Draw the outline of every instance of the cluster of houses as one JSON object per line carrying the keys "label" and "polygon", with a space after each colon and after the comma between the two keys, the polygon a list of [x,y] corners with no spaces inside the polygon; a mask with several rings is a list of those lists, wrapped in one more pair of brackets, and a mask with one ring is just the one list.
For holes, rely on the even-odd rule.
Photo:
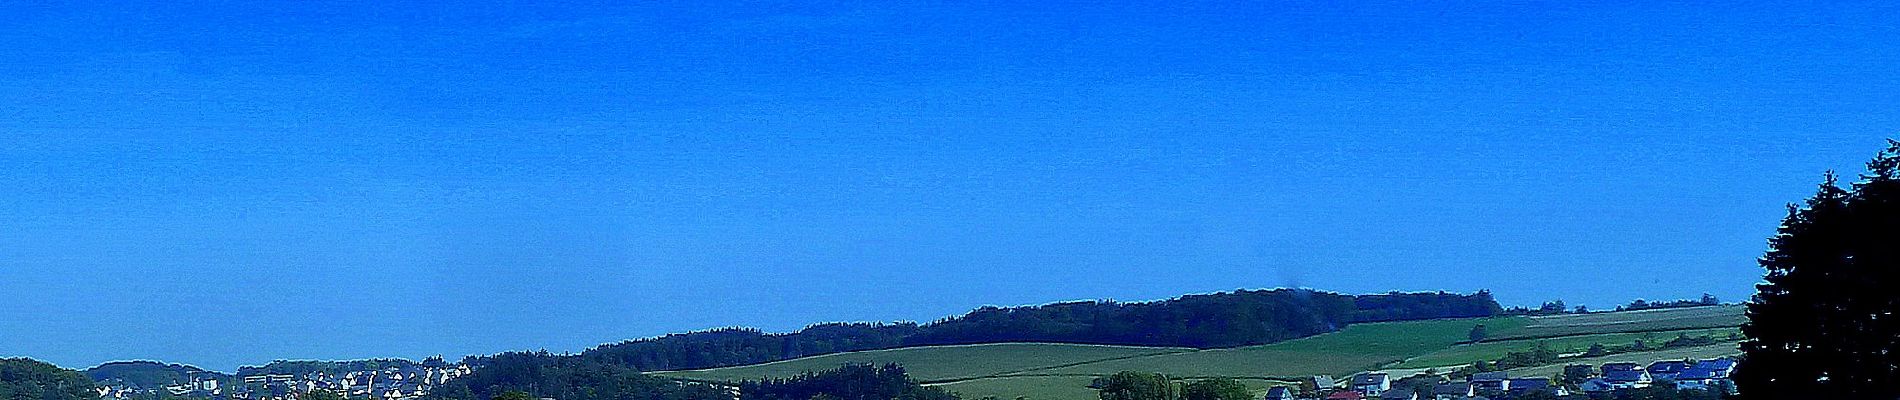
{"label": "cluster of houses", "polygon": [[1736,364],[1733,359],[1717,359],[1692,362],[1679,360],[1658,361],[1646,367],[1635,363],[1614,363],[1601,366],[1601,374],[1577,385],[1585,392],[1603,392],[1666,385],[1679,389],[1720,391],[1725,393],[1733,392],[1734,387],[1729,375],[1734,371]]}
{"label": "cluster of houses", "polygon": [[473,372],[469,365],[426,362],[421,364],[370,370],[335,372],[313,372],[302,374],[260,374],[240,376],[234,379],[210,373],[193,374],[185,382],[175,382],[156,390],[118,385],[101,386],[98,391],[102,399],[119,399],[124,400],[145,398],[160,391],[173,397],[198,398],[216,400],[294,400],[305,394],[321,390],[332,392],[351,398],[366,398],[384,400],[401,400],[423,396],[439,385]]}
{"label": "cluster of houses", "polygon": [[[1521,398],[1532,393],[1542,393],[1547,397],[1610,398],[1620,391],[1654,387],[1734,393],[1734,387],[1729,377],[1737,365],[1731,358],[1699,361],[1675,360],[1658,361],[1645,366],[1634,363],[1609,363],[1596,368],[1588,378],[1573,386],[1555,382],[1548,378],[1515,378],[1504,372],[1475,373],[1465,378],[1463,382],[1445,382],[1434,374],[1396,380],[1385,373],[1366,373],[1353,376],[1341,386],[1328,377],[1313,377],[1313,387],[1322,388],[1318,393],[1299,394],[1295,389],[1283,386],[1271,388],[1263,400],[1505,400]],[[1423,384],[1407,380],[1430,379]]]}

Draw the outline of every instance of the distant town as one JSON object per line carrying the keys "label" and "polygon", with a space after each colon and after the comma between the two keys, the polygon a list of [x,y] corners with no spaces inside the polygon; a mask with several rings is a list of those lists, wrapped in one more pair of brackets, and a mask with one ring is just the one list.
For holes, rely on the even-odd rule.
{"label": "distant town", "polygon": [[385,367],[363,368],[362,363],[325,363],[333,365],[355,365],[364,369],[332,368],[296,373],[282,373],[261,369],[253,373],[233,376],[209,371],[188,371],[181,377],[160,385],[142,384],[121,379],[109,379],[98,382],[97,391],[101,398],[112,399],[189,398],[221,400],[293,400],[313,392],[326,391],[348,397],[393,400],[417,398],[452,380],[472,373],[473,369],[466,363],[450,363],[439,357],[432,357],[416,363],[404,362]]}

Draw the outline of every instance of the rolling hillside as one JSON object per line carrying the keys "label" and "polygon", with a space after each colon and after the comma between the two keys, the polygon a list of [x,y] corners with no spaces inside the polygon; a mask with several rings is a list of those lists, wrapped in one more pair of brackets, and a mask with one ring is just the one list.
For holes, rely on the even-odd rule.
{"label": "rolling hillside", "polygon": [[684,379],[711,381],[732,381],[774,377],[786,377],[809,371],[817,371],[848,363],[895,363],[905,366],[912,377],[924,382],[941,382],[1002,375],[1045,368],[1135,357],[1186,352],[1192,349],[1180,348],[1034,343],[1003,343],[997,344],[934,346],[842,353],[746,366],[656,373],[660,375]]}
{"label": "rolling hillside", "polygon": [[[683,379],[726,381],[787,376],[853,362],[892,362],[907,366],[919,380],[973,397],[1085,400],[1094,398],[1094,392],[1085,386],[1095,377],[1125,370],[1158,372],[1179,378],[1224,376],[1238,378],[1259,391],[1285,380],[1316,374],[1342,376],[1365,370],[1416,369],[1464,365],[1479,359],[1495,359],[1510,351],[1523,351],[1540,342],[1560,351],[1587,348],[1590,344],[1625,345],[1638,340],[1666,340],[1680,334],[1725,336],[1742,322],[1740,306],[1704,307],[1541,317],[1503,317],[1352,324],[1338,332],[1266,345],[1201,350],[1178,348],[1027,343],[918,347],[835,354],[762,364],[701,370],[660,372],[655,374]],[[1734,348],[1732,342],[1715,346],[1613,355],[1603,359],[1652,359],[1688,355],[1723,355]],[[1494,339],[1479,343],[1467,343],[1470,328],[1483,323]]]}

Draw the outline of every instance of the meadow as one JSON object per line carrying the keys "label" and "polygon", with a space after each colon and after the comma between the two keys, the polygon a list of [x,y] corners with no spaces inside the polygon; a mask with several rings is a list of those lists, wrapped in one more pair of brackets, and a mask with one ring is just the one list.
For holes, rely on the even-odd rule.
{"label": "meadow", "polygon": [[1739,332],[1738,328],[1726,327],[1709,329],[1694,329],[1653,332],[1631,332],[1568,336],[1549,338],[1490,341],[1472,344],[1460,344],[1409,359],[1392,367],[1404,369],[1456,366],[1468,365],[1479,360],[1496,360],[1511,352],[1529,352],[1540,343],[1557,352],[1565,354],[1586,352],[1592,345],[1600,344],[1607,347],[1628,346],[1642,340],[1646,345],[1655,346],[1681,335],[1693,336],[1712,336],[1721,341],[1727,341],[1730,334]]}
{"label": "meadow", "polygon": [[1720,305],[1715,306],[1628,311],[1621,312],[1532,317],[1531,322],[1520,329],[1506,332],[1494,331],[1492,339],[1542,338],[1607,333],[1630,332],[1650,332],[1705,328],[1739,327],[1746,319],[1742,305]]}

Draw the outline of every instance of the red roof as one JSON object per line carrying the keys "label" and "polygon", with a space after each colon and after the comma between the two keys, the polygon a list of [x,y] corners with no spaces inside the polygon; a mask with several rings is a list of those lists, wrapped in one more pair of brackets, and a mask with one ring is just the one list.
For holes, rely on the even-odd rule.
{"label": "red roof", "polygon": [[1362,399],[1362,395],[1360,393],[1352,391],[1340,391],[1332,394],[1325,398],[1328,400],[1358,400]]}

